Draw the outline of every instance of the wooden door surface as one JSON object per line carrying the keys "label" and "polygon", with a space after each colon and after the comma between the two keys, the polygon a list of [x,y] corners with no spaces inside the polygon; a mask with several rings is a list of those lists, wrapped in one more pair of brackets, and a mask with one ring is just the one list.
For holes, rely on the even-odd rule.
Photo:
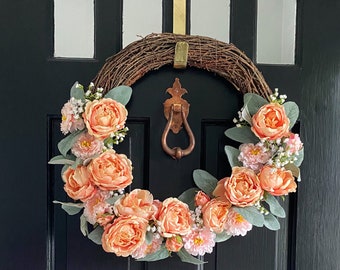
{"label": "wooden door surface", "polygon": [[[336,171],[340,148],[338,137],[339,129],[338,119],[339,115],[340,32],[337,16],[340,11],[339,3],[335,0],[298,1],[297,52],[296,64],[291,66],[258,65],[271,87],[277,87],[300,105],[300,132],[305,144],[306,157],[302,169],[303,182],[299,184],[298,193],[285,202],[289,217],[281,222],[282,228],[278,233],[261,228],[255,228],[244,237],[233,238],[217,246],[212,254],[205,257],[209,263],[199,267],[181,263],[176,256],[160,262],[142,263],[105,253],[102,249],[81,235],[78,216],[67,216],[59,207],[52,204],[53,199],[64,200],[59,168],[47,166],[47,160],[56,153],[56,143],[61,137],[59,130],[60,108],[68,98],[70,86],[77,80],[85,84],[90,83],[107,57],[121,50],[121,7],[124,1],[95,1],[96,11],[96,46],[95,58],[90,60],[53,58],[53,30],[53,7],[51,1],[36,0],[32,1],[2,1],[0,10],[2,41],[0,47],[2,62],[0,66],[0,78],[3,88],[1,111],[1,124],[0,179],[2,184],[0,209],[2,214],[0,229],[0,269],[150,269],[300,269],[340,269],[339,252],[339,184]],[[211,73],[193,68],[179,71],[167,66],[157,71],[150,72],[133,85],[133,96],[128,106],[129,114],[128,125],[130,129],[129,135],[119,149],[131,157],[134,167],[134,181],[132,187],[148,188],[160,200],[172,196],[176,197],[184,190],[193,186],[192,171],[197,168],[206,169],[218,178],[223,177],[231,171],[222,148],[230,142],[223,134],[224,130],[232,125],[232,120],[241,106],[242,95],[225,80]],[[173,84],[175,78],[180,78],[181,84],[189,92],[184,96],[191,105],[188,120],[195,135],[197,144],[192,154],[176,162],[164,153],[160,146],[160,139],[166,121],[163,115],[163,102],[169,97],[164,91]],[[256,2],[232,1],[231,41],[255,61],[255,45]],[[171,31],[170,1],[164,1],[163,32]],[[169,137],[169,145],[187,146],[187,138],[183,132],[177,136]]]}

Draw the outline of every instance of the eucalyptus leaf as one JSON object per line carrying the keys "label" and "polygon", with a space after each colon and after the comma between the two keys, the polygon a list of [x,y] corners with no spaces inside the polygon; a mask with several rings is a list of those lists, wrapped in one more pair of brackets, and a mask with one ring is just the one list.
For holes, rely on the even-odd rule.
{"label": "eucalyptus leaf", "polygon": [[101,239],[102,237],[102,235],[104,231],[102,227],[101,226],[97,226],[95,229],[88,234],[88,238],[94,242],[95,243],[99,245],[103,244],[102,243]]}
{"label": "eucalyptus leaf", "polygon": [[180,251],[177,252],[177,254],[180,258],[182,262],[191,263],[191,264],[200,265],[205,263],[207,263],[195,257],[190,254],[183,248],[181,248]]}
{"label": "eucalyptus leaf", "polygon": [[263,214],[262,214],[258,211],[256,207],[252,206],[248,207],[243,207],[245,208],[237,207],[233,207],[233,211],[234,210],[238,213],[245,219],[250,223],[254,225],[254,226],[261,227],[264,225],[264,219]]}
{"label": "eucalyptus leaf", "polygon": [[169,257],[170,255],[169,251],[166,249],[164,244],[162,244],[160,248],[156,252],[149,254],[142,258],[136,260],[139,261],[148,261],[148,262],[161,260]]}
{"label": "eucalyptus leaf", "polygon": [[121,85],[110,90],[104,97],[106,98],[110,98],[119,102],[124,105],[126,105],[129,101],[131,97],[132,93],[132,91],[131,87],[127,86]]}
{"label": "eucalyptus leaf", "polygon": [[239,161],[238,156],[240,155],[240,151],[237,149],[231,146],[225,146],[225,152],[228,158],[229,163],[231,167],[240,166],[242,166],[242,162]]}
{"label": "eucalyptus leaf", "polygon": [[197,186],[198,187],[207,194],[210,196],[216,187],[218,180],[213,176],[209,173],[205,171],[200,169],[196,169],[193,173],[193,177],[194,181]]}
{"label": "eucalyptus leaf", "polygon": [[147,231],[149,232],[146,232],[145,242],[148,246],[149,245],[151,244],[153,240],[153,235],[154,235],[151,231]]}
{"label": "eucalyptus leaf", "polygon": [[84,236],[87,236],[88,234],[88,223],[85,216],[82,214],[80,217],[80,230]]}
{"label": "eucalyptus leaf", "polygon": [[59,164],[66,165],[64,164],[71,165],[74,163],[74,159],[73,156],[69,155],[68,154],[65,158],[63,155],[60,155],[56,156],[50,159],[51,160],[47,163],[50,164],[54,164],[54,165]]}
{"label": "eucalyptus leaf", "polygon": [[303,161],[304,157],[304,148],[302,148],[302,149],[298,151],[298,155],[296,155],[297,160],[293,162],[295,163],[294,164],[298,167],[300,167]]}
{"label": "eucalyptus leaf", "polygon": [[275,231],[280,229],[280,224],[276,218],[270,213],[268,213],[268,214],[264,216],[264,223],[265,227],[266,227],[271,230]]}
{"label": "eucalyptus leaf", "polygon": [[247,106],[244,106],[241,113],[242,117],[245,121],[251,125],[252,121],[252,116],[251,116]]}
{"label": "eucalyptus leaf", "polygon": [[52,202],[56,204],[61,204],[61,208],[70,215],[74,215],[79,213],[82,209],[85,206],[81,203],[77,203],[65,202],[56,201],[56,200]]}
{"label": "eucalyptus leaf", "polygon": [[71,167],[74,169],[75,169],[80,165],[82,164],[83,160],[79,158],[76,158],[75,162],[73,163]]}
{"label": "eucalyptus leaf", "polygon": [[295,102],[289,101],[290,102],[286,102],[283,104],[286,114],[290,121],[290,128],[292,128],[296,122],[298,118],[299,114],[299,110],[298,106]]}
{"label": "eucalyptus leaf", "polygon": [[281,218],[285,218],[286,216],[284,208],[283,208],[274,196],[266,192],[264,196],[265,201],[269,206],[270,212],[274,215]]}
{"label": "eucalyptus leaf", "polygon": [[106,200],[107,203],[111,205],[114,205],[116,201],[124,196],[124,194],[122,194],[120,195],[111,197],[107,199]]}
{"label": "eucalyptus leaf", "polygon": [[216,234],[215,241],[215,242],[220,243],[218,242],[223,242],[231,238],[233,236],[228,234],[224,231],[221,233]]}
{"label": "eucalyptus leaf", "polygon": [[285,169],[290,170],[292,173],[295,178],[296,176],[297,181],[299,182],[301,181],[300,174],[300,169],[293,163],[287,163],[289,164],[285,165]]}
{"label": "eucalyptus leaf", "polygon": [[190,210],[194,210],[196,206],[195,205],[195,197],[197,193],[200,190],[197,188],[190,188],[182,193],[178,198],[181,201],[185,203],[189,206]]}
{"label": "eucalyptus leaf", "polygon": [[262,97],[256,94],[252,93],[246,93],[243,98],[244,100],[244,107],[247,107],[250,114],[250,115],[254,115],[263,105],[268,104],[268,101]]}
{"label": "eucalyptus leaf", "polygon": [[78,99],[84,101],[85,101],[85,96],[83,87],[77,82],[75,82],[70,91],[70,96],[76,99]]}
{"label": "eucalyptus leaf", "polygon": [[260,141],[259,140],[256,136],[251,130],[249,126],[244,126],[240,127],[234,127],[229,129],[225,131],[225,135],[230,138],[238,142],[245,143],[253,143],[255,144]]}
{"label": "eucalyptus leaf", "polygon": [[67,152],[71,149],[74,144],[83,131],[81,130],[79,130],[75,132],[70,134],[59,142],[58,144],[58,148],[60,152],[63,156],[67,156]]}

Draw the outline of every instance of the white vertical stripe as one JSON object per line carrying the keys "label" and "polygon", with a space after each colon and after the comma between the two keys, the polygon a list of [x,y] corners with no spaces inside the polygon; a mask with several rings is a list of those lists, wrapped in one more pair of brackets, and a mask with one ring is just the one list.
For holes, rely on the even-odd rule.
{"label": "white vertical stripe", "polygon": [[294,64],[295,60],[295,50],[296,6],[296,0],[258,0],[257,29],[257,63],[280,64]]}
{"label": "white vertical stripe", "polygon": [[158,0],[123,0],[123,47],[127,46],[127,45],[136,40],[140,39],[140,36],[144,37],[148,34],[153,33],[162,33],[162,1]]}
{"label": "white vertical stripe", "polygon": [[224,42],[229,42],[230,37],[230,0],[215,0],[211,1],[205,0],[191,0],[191,34],[194,35],[208,36]]}
{"label": "white vertical stripe", "polygon": [[84,58],[94,58],[94,0],[54,0],[54,57]]}

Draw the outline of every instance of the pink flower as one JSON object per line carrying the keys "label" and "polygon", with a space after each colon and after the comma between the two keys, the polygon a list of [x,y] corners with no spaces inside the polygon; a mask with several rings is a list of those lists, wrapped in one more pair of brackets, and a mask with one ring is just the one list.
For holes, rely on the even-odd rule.
{"label": "pink flower", "polygon": [[62,117],[62,121],[60,125],[61,130],[64,135],[68,134],[69,132],[73,132],[77,130],[81,130],[84,129],[85,125],[83,119],[77,114],[75,114],[79,108],[76,106],[69,100],[68,102],[64,104],[63,108],[61,110]]}
{"label": "pink flower", "polygon": [[131,254],[132,258],[137,259],[144,258],[146,255],[151,254],[155,252],[160,248],[163,241],[163,239],[159,234],[155,234],[154,233],[152,242],[149,244],[148,244],[145,242],[136,250]]}
{"label": "pink flower", "polygon": [[227,221],[225,224],[225,231],[230,235],[235,236],[239,236],[239,235],[243,236],[247,235],[245,234],[252,229],[252,224],[250,223],[246,220],[238,213],[231,208],[228,214]]}
{"label": "pink flower", "polygon": [[303,145],[298,134],[295,134],[291,133],[289,137],[288,137],[286,141],[287,149],[289,153],[294,154],[298,152],[298,151],[302,149]]}
{"label": "pink flower", "polygon": [[79,158],[83,160],[89,159],[90,158],[96,155],[101,153],[104,145],[103,141],[101,141],[97,139],[93,136],[87,133],[83,133],[78,139],[73,146],[71,150],[74,155]]}
{"label": "pink flower", "polygon": [[243,166],[251,169],[257,172],[261,169],[264,164],[270,159],[271,155],[271,153],[264,147],[259,143],[255,145],[251,143],[247,143],[249,144],[241,144],[239,148],[240,152],[240,154],[238,157],[239,161],[243,162]]}
{"label": "pink flower", "polygon": [[184,236],[183,237],[184,247],[191,255],[195,256],[199,255],[202,256],[206,253],[211,253],[213,250],[214,245],[215,247],[215,242],[214,240],[216,235],[207,228],[205,227],[203,228],[198,228],[194,229],[188,234]]}
{"label": "pink flower", "polygon": [[[98,190],[96,194],[89,200],[84,203],[84,215],[89,223],[94,224],[99,221],[100,221],[101,225],[105,221],[109,222],[110,221],[115,217],[112,215],[113,212],[110,204],[105,201],[112,196],[110,194],[108,191],[100,191]],[[108,217],[108,213],[109,214],[113,217],[112,218]]]}

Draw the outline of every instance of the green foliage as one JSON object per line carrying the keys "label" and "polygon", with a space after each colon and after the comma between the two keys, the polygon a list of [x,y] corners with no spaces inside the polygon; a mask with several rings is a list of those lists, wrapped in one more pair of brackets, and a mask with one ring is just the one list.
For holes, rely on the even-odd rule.
{"label": "green foliage", "polygon": [[84,236],[87,236],[89,232],[88,229],[88,223],[85,216],[82,214],[80,217],[80,230]]}
{"label": "green foliage", "polygon": [[75,82],[70,91],[70,96],[76,99],[79,99],[83,101],[84,103],[85,101],[85,96],[83,87],[77,82]]}
{"label": "green foliage", "polygon": [[286,102],[283,104],[286,114],[290,121],[290,128],[292,128],[296,122],[298,118],[299,114],[299,109],[296,103],[291,101],[287,102]]}
{"label": "green foliage", "polygon": [[252,93],[246,93],[243,98],[244,102],[244,107],[247,107],[248,111],[249,111],[250,115],[254,115],[263,105],[268,104],[268,101],[262,97],[256,94]]}
{"label": "green foliage", "polygon": [[146,234],[145,241],[147,245],[151,244],[153,240],[153,233],[151,231],[147,231]]}
{"label": "green foliage", "polygon": [[296,176],[297,181],[299,182],[301,181],[300,174],[300,169],[293,163],[287,163],[289,164],[285,165],[285,169],[290,170],[292,173],[295,178]]}
{"label": "green foliage", "polygon": [[104,97],[106,98],[110,98],[119,102],[124,105],[126,105],[129,101],[131,97],[132,93],[132,91],[131,87],[127,86],[121,85],[110,90]]}
{"label": "green foliage", "polygon": [[79,130],[75,132],[70,134],[59,142],[58,144],[58,148],[61,154],[66,157],[67,156],[67,152],[71,149],[74,144],[83,131],[81,130]]}
{"label": "green foliage", "polygon": [[62,155],[59,155],[54,157],[47,163],[49,164],[58,165],[56,164],[68,165],[72,165],[74,163],[75,159],[75,157],[71,155],[66,155],[66,157]]}
{"label": "green foliage", "polygon": [[148,261],[148,262],[161,260],[169,257],[170,255],[169,251],[166,249],[164,244],[162,244],[159,250],[158,249],[155,253],[149,254],[147,255],[143,258],[138,259],[137,261]]}
{"label": "green foliage", "polygon": [[229,163],[231,167],[240,166],[242,166],[242,164],[238,159],[238,155],[239,157],[240,152],[239,150],[233,147],[229,146],[225,146],[225,152],[228,158]]}
{"label": "green foliage", "polygon": [[234,127],[229,129],[225,131],[225,135],[231,139],[242,143],[253,143],[255,144],[260,141],[259,140],[256,136],[251,130],[249,126],[244,126],[240,127]]}
{"label": "green foliage", "polygon": [[295,166],[300,167],[303,161],[304,157],[304,148],[303,148],[297,152],[300,154],[296,155],[297,160],[295,161],[294,162]]}
{"label": "green foliage", "polygon": [[224,231],[221,233],[216,234],[215,242],[223,242],[231,238],[233,236],[228,234]]}
{"label": "green foliage", "polygon": [[119,199],[124,196],[123,193],[122,195],[114,196],[107,199],[106,200],[107,203],[111,205],[112,205]]}
{"label": "green foliage", "polygon": [[185,203],[189,206],[190,210],[194,210],[195,208],[195,197],[196,193],[200,190],[197,188],[190,188],[182,193],[178,198],[181,201]]}
{"label": "green foliage", "polygon": [[70,215],[74,215],[79,213],[81,211],[84,206],[82,203],[78,203],[64,202],[56,201],[56,200],[52,202],[56,204],[61,204],[61,208]]}
{"label": "green foliage", "polygon": [[254,226],[261,227],[264,225],[264,218],[263,214],[259,212],[257,208],[253,206],[248,206],[250,207],[243,207],[245,208],[237,207],[233,207],[233,211],[234,210],[238,213],[245,219],[250,223],[254,225]]}
{"label": "green foliage", "polygon": [[191,255],[183,248],[181,248],[181,249],[177,254],[180,258],[182,262],[191,263],[191,264],[200,265],[205,263],[207,263]]}
{"label": "green foliage", "polygon": [[212,193],[216,187],[218,180],[213,176],[209,173],[205,171],[200,169],[196,169],[193,173],[193,177],[194,181],[198,188],[199,188],[211,197]]}
{"label": "green foliage", "polygon": [[264,195],[264,199],[265,201],[269,206],[270,212],[274,215],[281,218],[285,218],[286,216],[285,211],[283,208],[274,196],[266,192]]}
{"label": "green foliage", "polygon": [[264,223],[265,227],[266,227],[271,230],[275,231],[280,229],[280,224],[275,216],[270,213],[266,214],[268,215],[264,215]]}
{"label": "green foliage", "polygon": [[102,243],[101,241],[102,235],[104,231],[102,227],[101,226],[97,226],[95,229],[88,234],[88,238],[94,242],[95,243],[99,245],[103,244]]}

